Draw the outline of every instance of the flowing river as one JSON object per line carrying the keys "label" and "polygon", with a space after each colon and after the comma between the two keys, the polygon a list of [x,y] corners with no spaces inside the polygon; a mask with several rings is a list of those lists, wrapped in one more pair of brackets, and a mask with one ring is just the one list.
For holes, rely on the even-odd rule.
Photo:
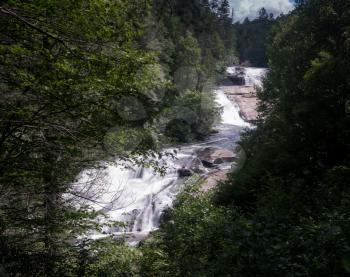
{"label": "flowing river", "polygon": [[[179,170],[184,169],[194,170],[200,166],[200,175],[204,177],[214,170],[204,167],[198,157],[198,152],[207,147],[211,147],[234,150],[235,144],[239,139],[241,131],[245,128],[249,128],[250,124],[244,121],[240,116],[239,107],[228,99],[223,91],[218,88],[215,93],[217,103],[223,107],[221,123],[215,126],[216,132],[202,142],[178,146],[176,158],[166,158],[167,170],[164,176],[155,173],[152,169],[137,167],[127,169],[121,166],[109,165],[94,178],[94,182],[98,182],[101,188],[95,200],[91,205],[94,209],[104,211],[108,216],[110,220],[124,222],[123,226],[103,228],[102,233],[95,233],[90,236],[96,238],[110,234],[118,236],[122,234],[126,235],[130,245],[135,245],[151,232],[158,228],[162,212],[170,207],[181,189],[186,179],[179,176]],[[245,68],[245,83],[250,86],[261,86],[261,80],[267,70],[256,68]],[[232,167],[232,162],[224,162],[216,166],[215,170],[226,170]],[[92,173],[84,172],[79,183],[88,183]],[[235,71],[234,67],[227,70],[229,74]]]}

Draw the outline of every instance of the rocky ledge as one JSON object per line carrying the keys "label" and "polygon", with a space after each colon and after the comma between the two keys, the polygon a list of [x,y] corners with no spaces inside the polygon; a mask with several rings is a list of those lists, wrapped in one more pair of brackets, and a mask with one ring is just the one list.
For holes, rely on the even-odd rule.
{"label": "rocky ledge", "polygon": [[203,177],[204,181],[201,187],[202,191],[206,192],[216,187],[218,183],[223,181],[227,179],[227,175],[230,171],[230,167],[231,167],[233,163],[237,161],[237,155],[232,151],[228,149],[216,147],[207,147],[202,149],[197,152],[198,157],[204,166],[209,169]]}
{"label": "rocky ledge", "polygon": [[206,192],[207,192],[215,188],[218,184],[219,183],[225,181],[227,178],[227,176],[230,172],[230,170],[217,170],[212,172],[206,176],[202,186],[201,187],[201,191]]}
{"label": "rocky ledge", "polygon": [[[226,180],[232,164],[234,165],[237,160],[237,155],[232,150],[218,147],[207,147],[197,151],[196,156],[197,158],[192,160],[189,164],[178,170],[179,177],[184,178],[188,177],[195,173],[199,174],[204,179],[201,190],[206,192],[216,187],[218,183]],[[220,89],[225,93],[229,100],[238,105],[240,109],[240,114],[243,119],[248,122],[257,119],[258,114],[256,110],[257,109],[258,101],[255,88],[253,86],[233,85],[232,80],[227,80],[221,85]]]}
{"label": "rocky ledge", "polygon": [[246,72],[245,74],[245,69],[246,68],[237,66],[238,67],[234,67],[227,70],[227,78],[231,81],[233,85],[239,86],[243,86],[246,85],[245,78]]}
{"label": "rocky ledge", "polygon": [[242,86],[226,85],[221,87],[221,88],[227,96],[229,100],[235,103],[239,106],[240,110],[240,114],[243,119],[248,122],[257,119],[258,114],[257,111],[258,100],[256,96],[256,92],[254,87],[250,86]]}
{"label": "rocky ledge", "polygon": [[[211,169],[206,175],[202,187],[202,191],[208,191],[216,187],[218,183],[225,181],[231,170],[220,168],[219,164],[226,163],[228,164],[237,162],[237,157],[235,153],[227,149],[218,149],[213,147],[209,147],[198,152],[198,157],[204,166]],[[231,77],[231,82],[227,80],[220,88],[225,93],[229,100],[238,105],[240,109],[240,114],[243,119],[248,122],[257,119],[258,115],[257,110],[258,101],[255,88],[252,86],[247,86],[234,84]]]}
{"label": "rocky ledge", "polygon": [[231,163],[235,161],[236,159],[236,155],[234,152],[227,149],[216,147],[207,147],[203,149],[199,151],[198,151],[197,155],[205,167],[213,168],[216,164],[217,165],[225,163]]}

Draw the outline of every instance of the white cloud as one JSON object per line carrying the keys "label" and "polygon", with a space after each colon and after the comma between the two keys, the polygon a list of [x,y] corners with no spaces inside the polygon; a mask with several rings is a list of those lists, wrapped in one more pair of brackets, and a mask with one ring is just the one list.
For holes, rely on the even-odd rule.
{"label": "white cloud", "polygon": [[293,9],[294,5],[288,0],[230,0],[231,5],[234,9],[235,15],[235,20],[243,21],[246,16],[252,19],[257,18],[259,10],[263,7],[270,13],[274,13],[275,16],[279,15],[282,13],[287,13]]}

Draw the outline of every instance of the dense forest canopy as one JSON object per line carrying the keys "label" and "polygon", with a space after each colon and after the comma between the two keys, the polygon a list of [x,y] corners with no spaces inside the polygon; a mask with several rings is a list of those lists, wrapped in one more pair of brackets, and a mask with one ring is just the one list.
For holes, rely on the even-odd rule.
{"label": "dense forest canopy", "polygon": [[[82,169],[101,166],[96,162],[105,159],[113,161],[115,156],[126,161],[143,156],[142,163],[157,168],[157,161],[151,158],[161,150],[164,143],[196,140],[207,135],[221,111],[214,102],[211,88],[220,72],[235,59],[234,46],[235,39],[227,1],[216,1],[215,5],[206,1],[124,0],[118,1],[54,0],[46,1],[34,0],[30,1],[10,0],[1,2],[0,11],[0,118],[0,275],[19,276],[96,276],[134,276],[134,270],[129,269],[135,257],[134,251],[112,241],[107,242],[87,241],[81,239],[88,231],[99,227],[94,219],[98,214],[79,204],[79,199],[89,199],[89,184],[81,191],[73,185]],[[112,270],[114,273],[100,273],[100,270]],[[106,269],[110,265],[114,268]]]}
{"label": "dense forest canopy", "polygon": [[296,10],[279,20],[273,28],[273,39],[268,51],[270,69],[263,88],[258,92],[260,116],[256,123],[257,127],[245,133],[240,143],[246,154],[246,160],[241,170],[232,173],[229,179],[210,195],[204,194],[194,188],[185,190],[163,226],[144,247],[144,276],[335,276],[350,276],[350,189],[350,151],[350,117],[349,108],[350,86],[349,49],[350,1],[307,0],[300,2]]}
{"label": "dense forest canopy", "polygon": [[259,67],[267,67],[268,65],[267,48],[270,42],[271,33],[272,27],[276,24],[276,20],[271,12],[269,15],[265,8],[261,8],[261,9],[257,18],[253,20],[249,20],[247,17],[242,23],[239,22],[235,23],[235,28],[237,36],[237,50],[241,64],[245,65],[249,65]]}
{"label": "dense forest canopy", "polygon": [[[219,276],[350,276],[350,270],[350,39],[350,2],[346,0],[298,0],[294,12],[276,19],[262,8],[257,19],[234,24],[228,0],[29,0],[7,0],[0,3],[0,276]],[[105,216],[80,203],[81,199],[93,202],[94,185],[86,183],[83,188],[76,186],[77,176],[86,168],[104,168],[100,161],[136,162],[163,172],[163,168],[156,160],[165,145],[197,141],[208,136],[220,115],[220,108],[214,100],[213,89],[216,82],[222,78],[226,66],[240,63],[270,67],[262,88],[257,91],[259,118],[253,123],[257,126],[244,132],[239,143],[245,154],[245,162],[213,191],[203,193],[198,182],[190,183],[178,197],[173,208],[164,213],[160,229],[154,232],[137,248],[128,247],[123,240],[108,238],[91,240],[87,234],[102,227],[95,218]]]}

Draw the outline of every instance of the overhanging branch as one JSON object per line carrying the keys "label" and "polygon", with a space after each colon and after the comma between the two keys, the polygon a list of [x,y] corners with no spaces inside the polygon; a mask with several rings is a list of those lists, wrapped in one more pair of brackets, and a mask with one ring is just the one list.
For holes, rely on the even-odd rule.
{"label": "overhanging branch", "polygon": [[13,17],[19,21],[23,23],[29,27],[37,31],[42,34],[46,35],[46,36],[51,38],[57,41],[61,44],[70,52],[74,54],[72,50],[69,47],[64,40],[59,37],[48,32],[39,27],[32,23],[27,20],[23,17],[19,15],[13,11],[9,9],[2,7],[0,7],[0,12],[2,13]]}

